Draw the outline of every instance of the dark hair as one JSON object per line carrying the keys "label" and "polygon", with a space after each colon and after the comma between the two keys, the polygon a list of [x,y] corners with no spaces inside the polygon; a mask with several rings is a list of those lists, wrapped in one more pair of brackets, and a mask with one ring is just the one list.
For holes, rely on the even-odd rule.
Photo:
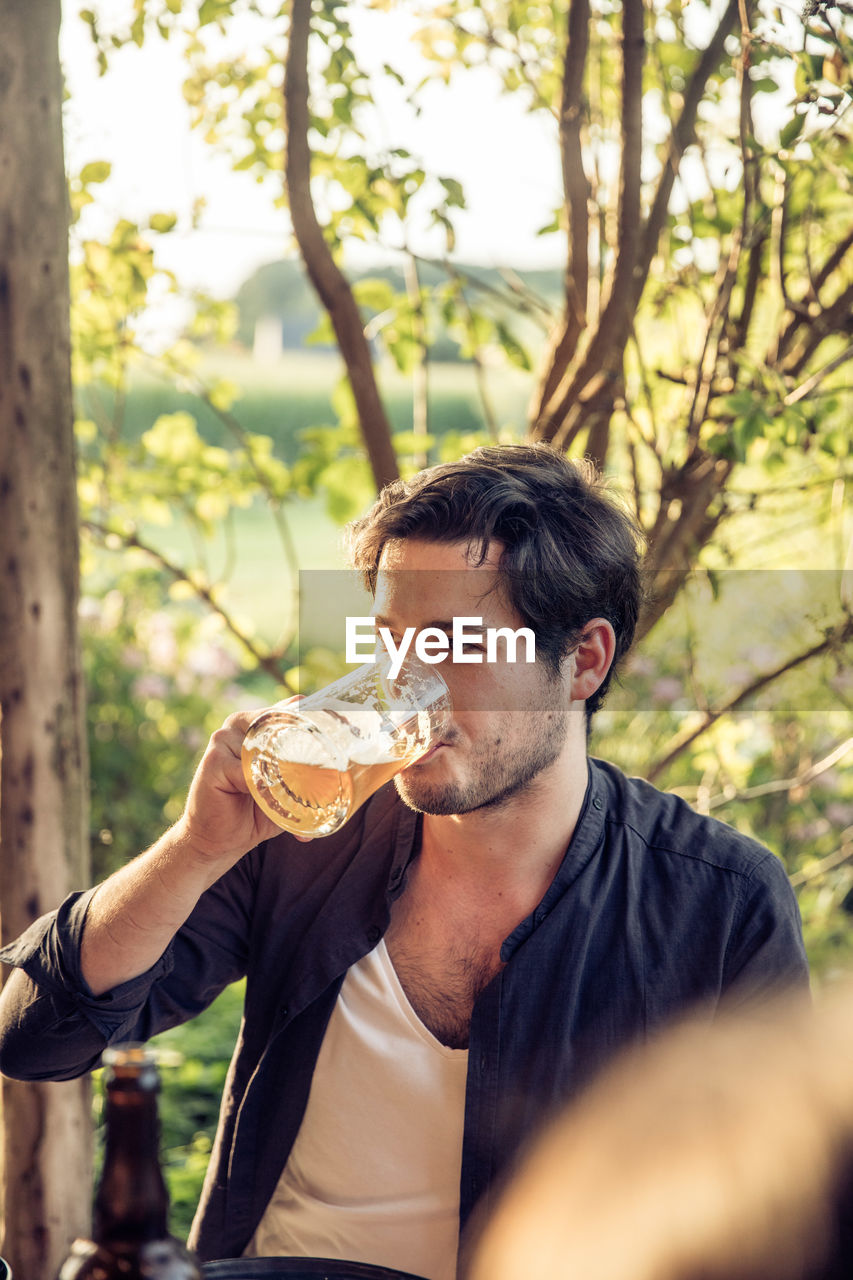
{"label": "dark hair", "polygon": [[614,663],[596,694],[586,702],[589,717],[603,701],[613,669],[631,646],[640,607],[639,533],[632,521],[605,492],[604,483],[591,463],[572,460],[546,444],[479,447],[459,461],[427,468],[410,479],[395,481],[383,489],[372,509],[349,526],[350,558],[373,593],[382,549],[389,540],[412,537],[441,542],[467,539],[482,563],[493,540],[505,545],[498,568],[507,598],[536,636],[537,651],[555,675],[567,654],[579,643],[584,625],[594,617],[605,617],[614,628],[616,643]]}

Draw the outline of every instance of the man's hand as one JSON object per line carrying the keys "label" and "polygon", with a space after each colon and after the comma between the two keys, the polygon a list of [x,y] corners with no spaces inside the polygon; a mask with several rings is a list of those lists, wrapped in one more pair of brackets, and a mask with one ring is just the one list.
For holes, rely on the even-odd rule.
{"label": "man's hand", "polygon": [[[224,863],[229,866],[262,841],[281,833],[281,828],[265,815],[252,798],[242,770],[241,755],[242,743],[250,725],[258,712],[235,712],[212,736],[192,782],[183,814],[176,827],[188,847],[212,864]],[[280,706],[299,701],[302,695],[295,695]],[[313,836],[295,835],[302,842],[310,841]]]}
{"label": "man's hand", "polygon": [[146,971],[155,962],[196,905],[200,896],[259,842],[281,833],[281,829],[256,806],[244,779],[241,762],[242,743],[255,711],[232,714],[213,735],[195,774],[181,819],[147,851],[117,871],[96,890],[89,907],[81,944],[81,972],[96,996]]}
{"label": "man's hand", "polygon": [[238,712],[228,717],[222,727],[213,734],[191,784],[184,811],[176,826],[188,848],[212,864],[220,863],[233,864],[248,851],[264,840],[281,833],[281,829],[258,808],[250,793],[242,771],[241,752],[243,739],[257,712]]}

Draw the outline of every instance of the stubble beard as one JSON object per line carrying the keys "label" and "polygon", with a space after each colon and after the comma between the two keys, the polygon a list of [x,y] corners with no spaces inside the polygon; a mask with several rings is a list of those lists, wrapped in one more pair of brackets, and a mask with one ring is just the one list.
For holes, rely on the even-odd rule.
{"label": "stubble beard", "polygon": [[417,812],[437,816],[455,815],[499,807],[529,788],[540,774],[557,760],[565,745],[568,723],[568,713],[562,708],[542,716],[538,713],[520,713],[530,720],[521,741],[503,739],[480,746],[469,758],[476,775],[467,783],[435,783],[417,775],[417,764],[394,778],[396,790],[405,804]]}

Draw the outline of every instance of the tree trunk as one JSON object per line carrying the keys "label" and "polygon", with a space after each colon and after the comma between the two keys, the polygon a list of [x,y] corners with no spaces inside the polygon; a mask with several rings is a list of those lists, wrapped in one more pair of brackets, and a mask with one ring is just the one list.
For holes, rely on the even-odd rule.
{"label": "tree trunk", "polygon": [[310,183],[311,173],[308,55],[312,7],[311,0],[293,0],[285,73],[284,93],[287,140],[285,163],[285,178],[293,231],[310,279],[330,318],[345,366],[358,413],[361,431],[377,491],[399,478],[399,471],[393,444],[391,426],[380,394],[362,317],[347,279],[335,261],[319,223],[313,202]]}
{"label": "tree trunk", "polygon": [[[88,795],[83,692],[77,640],[78,543],[70,363],[67,204],[61,125],[62,85],[58,54],[60,0],[0,0],[0,322],[0,698],[3,755],[0,771],[0,905],[3,942],[12,939],[35,918],[88,879]],[[72,1238],[89,1228],[91,1170],[88,1080],[59,1084],[33,1084],[2,1080],[4,1253],[21,1280],[51,1280]]]}

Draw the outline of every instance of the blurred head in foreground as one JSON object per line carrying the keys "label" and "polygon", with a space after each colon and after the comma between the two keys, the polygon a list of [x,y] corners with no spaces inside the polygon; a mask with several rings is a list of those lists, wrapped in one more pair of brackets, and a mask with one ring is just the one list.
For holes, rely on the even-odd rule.
{"label": "blurred head in foreground", "polygon": [[651,1044],[626,1054],[547,1130],[504,1192],[475,1246],[465,1280],[718,1280],[840,1280],[853,1274],[853,992],[850,986],[813,1008],[795,996],[757,1011],[742,1010],[721,1017],[711,1025],[697,1018],[684,1023]]}

